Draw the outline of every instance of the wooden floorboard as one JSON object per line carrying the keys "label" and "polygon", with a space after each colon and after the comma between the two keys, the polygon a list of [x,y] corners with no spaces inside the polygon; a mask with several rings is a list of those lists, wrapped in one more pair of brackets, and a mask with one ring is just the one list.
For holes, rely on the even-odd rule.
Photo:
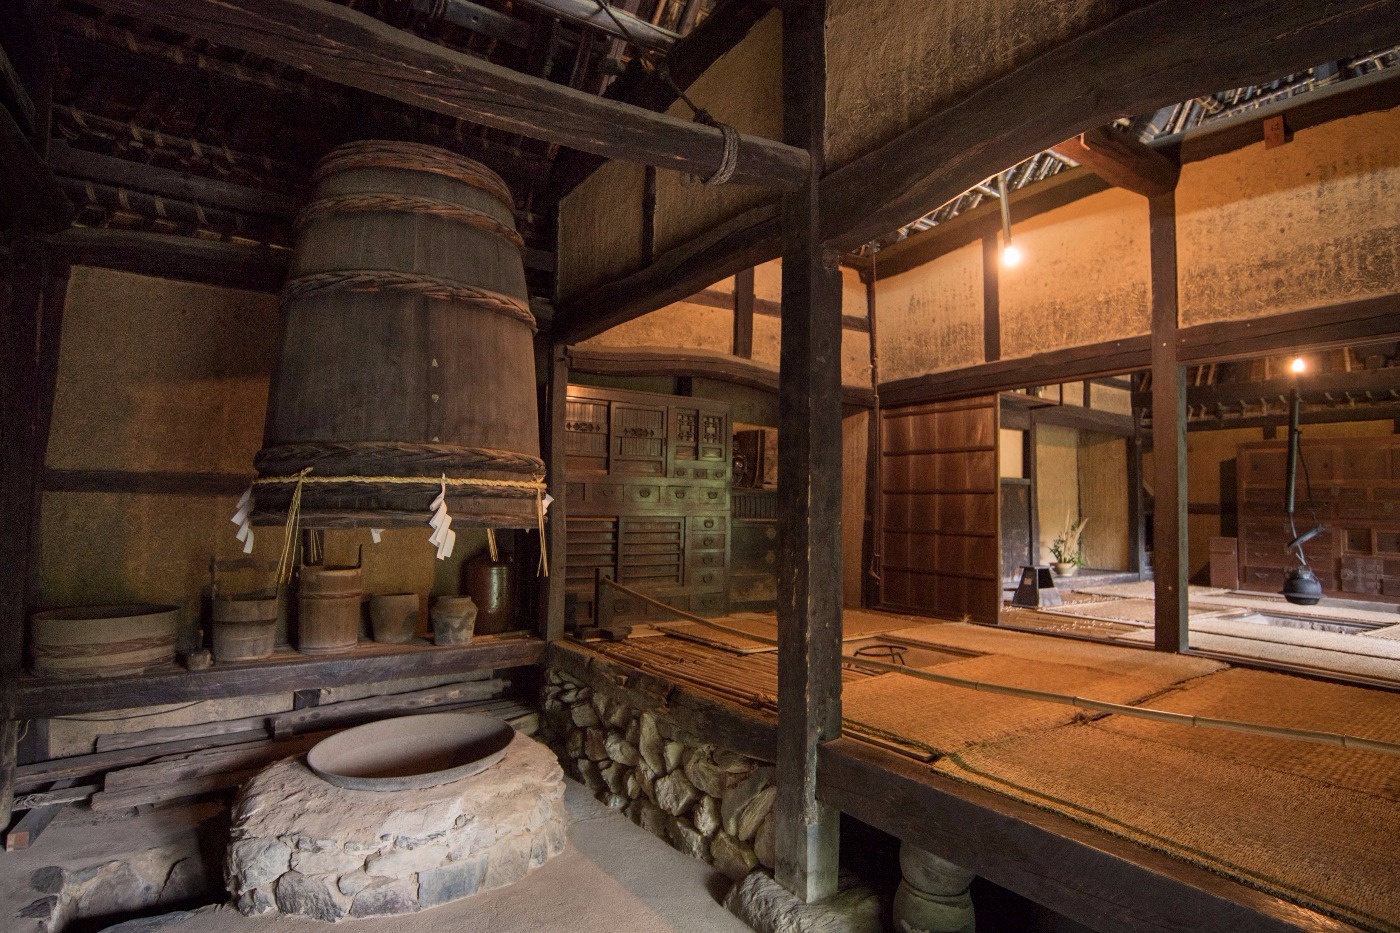
{"label": "wooden floorboard", "polygon": [[273,693],[522,666],[537,664],[543,656],[544,640],[515,636],[484,636],[463,647],[441,647],[423,644],[392,646],[363,644],[349,654],[326,657],[311,657],[287,651],[263,661],[216,665],[204,671],[191,671],[171,665],[136,675],[101,678],[65,679],[24,676],[18,686],[16,719],[33,719],[160,704]]}

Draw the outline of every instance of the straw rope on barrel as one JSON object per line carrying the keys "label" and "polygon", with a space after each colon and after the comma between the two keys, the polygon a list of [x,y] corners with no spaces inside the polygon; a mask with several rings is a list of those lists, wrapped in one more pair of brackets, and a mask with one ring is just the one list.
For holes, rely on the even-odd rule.
{"label": "straw rope on barrel", "polygon": [[344,145],[325,156],[314,175],[316,190],[298,221],[299,238],[283,295],[284,333],[269,405],[263,448],[256,459],[254,523],[281,523],[295,509],[305,527],[389,527],[424,523],[431,502],[444,484],[454,520],[497,527],[538,527],[538,484],[545,474],[539,451],[533,328],[511,193],[498,176],[469,159],[423,144],[367,141]]}

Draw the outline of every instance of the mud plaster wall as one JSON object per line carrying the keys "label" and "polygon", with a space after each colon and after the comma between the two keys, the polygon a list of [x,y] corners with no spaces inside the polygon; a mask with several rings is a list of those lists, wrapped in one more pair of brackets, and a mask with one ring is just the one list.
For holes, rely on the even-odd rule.
{"label": "mud plaster wall", "polygon": [[[686,93],[697,106],[707,109],[716,120],[730,124],[743,133],[774,140],[783,139],[782,76],[782,15],[775,10],[754,26],[750,33],[695,81]],[[709,186],[693,183],[677,171],[658,171],[655,229],[656,251],[665,252],[749,208],[774,201],[774,192],[758,186],[733,184]],[[688,120],[693,116],[686,103],[678,101],[666,112],[673,117]]]}
{"label": "mud plaster wall", "polygon": [[983,264],[981,243],[976,241],[913,270],[876,283],[876,323],[881,383],[984,362]]}
{"label": "mud plaster wall", "polygon": [[[78,266],[73,269],[65,305],[55,407],[46,467],[66,470],[251,474],[252,459],[259,449],[278,326],[276,296],[194,284]],[[42,495],[39,600],[42,607],[149,601],[179,606],[182,647],[197,643],[210,557],[231,558],[242,552],[229,522],[238,496],[52,492]],[[415,529],[387,529],[381,545],[371,546],[367,530],[327,533],[327,559],[332,563],[353,561],[356,543],[365,542],[365,591],[457,592],[462,561],[484,545],[484,535],[463,528],[453,560],[437,563],[423,533]],[[253,557],[276,560],[281,545],[277,529],[260,529]],[[230,590],[257,590],[271,585],[264,575],[248,573],[221,582]]]}
{"label": "mud plaster wall", "polygon": [[1052,561],[1050,547],[1054,540],[1064,529],[1067,517],[1072,521],[1078,518],[1080,496],[1078,462],[1078,430],[1052,425],[1039,425],[1036,431],[1036,467],[1035,488],[1042,561]]}
{"label": "mud plaster wall", "polygon": [[1354,116],[1297,132],[1292,142],[1266,151],[1261,144],[1184,166],[1177,194],[1180,323],[1186,325],[1263,316],[1394,292],[1400,273],[1400,107],[1392,110]]}
{"label": "mud plaster wall", "polygon": [[655,347],[710,350],[725,353],[733,352],[733,314],[732,310],[678,302],[624,323],[580,344],[587,348],[622,348]]}
{"label": "mud plaster wall", "polygon": [[1127,471],[1127,441],[1123,437],[1086,431],[1080,432],[1078,455],[1079,512],[1086,522],[1082,544],[1085,566],[1097,569],[1128,570],[1129,548]]}
{"label": "mud plaster wall", "polygon": [[586,294],[594,288],[641,268],[652,260],[643,254],[643,195],[645,184],[645,167],[635,163],[611,161],[604,164],[561,201],[558,211],[557,297],[564,301]]}
{"label": "mud plaster wall", "polygon": [[939,0],[911,3],[906,0],[830,0],[827,13],[828,107],[826,150],[828,169],[836,168],[886,142],[966,95],[1056,46],[1107,21],[1120,8],[1135,5],[1111,0],[991,0],[979,3]]}
{"label": "mud plaster wall", "polygon": [[1121,189],[1110,189],[1013,225],[1013,238],[1026,257],[1018,267],[1000,270],[999,301],[1002,357],[1008,359],[1144,333],[1150,330],[1148,211],[1146,199]]}

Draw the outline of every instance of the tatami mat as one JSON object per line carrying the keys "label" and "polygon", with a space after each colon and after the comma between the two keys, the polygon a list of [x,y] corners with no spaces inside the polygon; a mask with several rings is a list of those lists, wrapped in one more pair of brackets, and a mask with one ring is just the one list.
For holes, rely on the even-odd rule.
{"label": "tatami mat", "polygon": [[[1400,930],[1400,844],[1400,798],[1393,794],[1368,793],[1252,762],[1229,750],[1261,741],[1258,737],[1222,733],[1211,742],[1211,751],[1127,735],[1113,723],[1080,723],[965,750],[939,760],[934,769],[946,774],[1055,811],[1369,929]],[[1391,773],[1400,765],[1400,757],[1355,752],[1377,759],[1368,770]],[[1270,739],[1285,756],[1284,740]]]}

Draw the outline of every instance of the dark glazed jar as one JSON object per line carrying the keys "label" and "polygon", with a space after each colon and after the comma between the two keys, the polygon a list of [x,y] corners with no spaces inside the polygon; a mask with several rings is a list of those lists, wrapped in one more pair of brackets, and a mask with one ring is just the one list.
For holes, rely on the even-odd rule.
{"label": "dark glazed jar", "polygon": [[512,565],[506,560],[491,560],[488,552],[482,552],[467,563],[467,593],[477,605],[478,612],[475,631],[479,634],[495,634],[515,628],[512,616]]}

